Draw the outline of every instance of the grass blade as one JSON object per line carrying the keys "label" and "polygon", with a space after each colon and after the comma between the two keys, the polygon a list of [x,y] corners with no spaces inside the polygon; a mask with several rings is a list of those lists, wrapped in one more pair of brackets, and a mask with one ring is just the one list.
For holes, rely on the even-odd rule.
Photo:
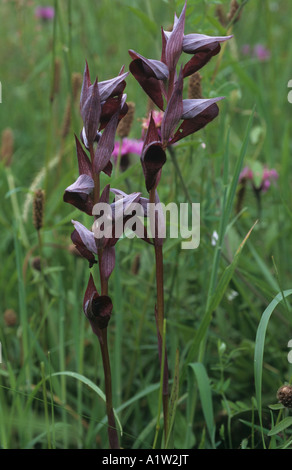
{"label": "grass blade", "polygon": [[[290,289],[278,294],[272,301],[264,311],[259,324],[256,335],[254,357],[254,373],[255,381],[256,397],[259,416],[260,424],[262,429],[262,379],[263,363],[264,349],[266,333],[269,321],[272,314],[279,303],[286,297],[292,294],[292,290]],[[263,429],[262,434],[263,445],[265,446],[264,442]]]}
{"label": "grass blade", "polygon": [[[211,443],[212,447],[215,448],[215,429],[212,398],[212,394],[211,390],[210,383],[206,370],[202,363],[190,363],[189,366],[195,375],[198,385],[201,402],[203,412]],[[189,384],[193,383],[192,382],[191,377],[189,377]],[[192,391],[193,386],[188,388]]]}

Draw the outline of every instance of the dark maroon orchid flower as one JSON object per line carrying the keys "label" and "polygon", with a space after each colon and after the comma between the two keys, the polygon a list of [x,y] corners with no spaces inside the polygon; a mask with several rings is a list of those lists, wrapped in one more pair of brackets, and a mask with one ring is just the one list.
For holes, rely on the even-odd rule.
{"label": "dark maroon orchid flower", "polygon": [[219,114],[219,109],[216,102],[224,98],[222,97],[210,99],[182,99],[182,73],[180,73],[162,120],[161,131],[159,135],[153,118],[151,113],[149,124],[142,151],[141,157],[141,161],[145,179],[146,188],[150,193],[150,190],[156,188],[160,179],[162,168],[166,161],[166,155],[165,151],[168,146],[173,144],[185,137],[201,129],[214,119]]}
{"label": "dark maroon orchid flower", "polygon": [[77,221],[71,220],[75,228],[71,235],[71,239],[77,249],[82,257],[86,258],[89,262],[90,269],[96,262],[95,256],[97,253],[97,249],[93,232],[89,230]]}
{"label": "dark maroon orchid flower", "polygon": [[90,274],[88,284],[85,293],[83,303],[83,308],[84,312],[90,323],[92,329],[95,334],[100,338],[100,330],[101,330],[107,327],[111,317],[113,307],[112,302],[109,296],[105,295],[99,295],[93,280],[92,274]]}
{"label": "dark maroon orchid flower", "polygon": [[192,54],[194,56],[183,66],[183,79],[202,68],[213,56],[219,53],[221,47],[221,43],[233,37],[231,36],[219,36],[213,37],[200,34],[184,34],[186,7],[186,1],[179,19],[175,14],[174,21],[173,30],[169,32],[162,29],[162,47],[161,60],[148,59],[133,50],[128,50],[132,60],[129,67],[130,71],[135,78],[146,93],[158,107],[159,109],[164,110],[164,99],[168,104],[176,79],[176,67],[182,53]]}
{"label": "dark maroon orchid flower", "polygon": [[[194,55],[186,64],[183,69],[183,74],[184,78],[192,74],[201,69],[204,65],[208,63],[211,58],[219,53],[221,48],[221,43],[226,41],[232,38],[232,35],[226,36],[210,36],[194,33],[196,34],[188,34],[183,36],[182,47],[182,52]],[[172,36],[173,32],[162,31],[166,38],[166,45],[168,42]]]}
{"label": "dark maroon orchid flower", "polygon": [[225,97],[216,97],[218,98],[206,99],[189,99],[183,100],[183,111],[181,117],[182,122],[170,140],[168,145],[172,145],[180,140],[185,137],[196,132],[204,127],[214,119],[216,118],[219,112],[218,106],[216,103]]}
{"label": "dark maroon orchid flower", "polygon": [[114,268],[115,262],[115,252],[114,248],[119,239],[123,236],[125,229],[130,229],[129,222],[135,216],[133,224],[135,229],[135,233],[146,242],[152,243],[147,235],[147,231],[141,219],[147,216],[147,209],[148,199],[141,197],[141,193],[133,193],[128,195],[120,190],[114,189],[110,190],[116,195],[114,201],[109,205],[109,195],[110,189],[108,184],[104,189],[100,198],[100,202],[93,207],[93,214],[96,218],[91,231],[79,222],[72,220],[74,226],[74,230],[71,236],[72,241],[81,255],[88,260],[90,268],[97,262],[96,257],[98,250],[102,250],[102,267],[105,278],[109,278]]}
{"label": "dark maroon orchid flower", "polygon": [[169,74],[168,68],[163,62],[156,60],[147,59],[136,52],[132,50],[129,50],[129,53],[133,60],[132,61],[129,66],[130,71],[145,92],[160,109],[163,110],[164,106],[163,94],[165,93],[164,82],[166,82],[168,78]]}
{"label": "dark maroon orchid flower", "polygon": [[123,235],[125,233],[125,229],[129,228],[129,221],[134,218],[133,224],[137,235],[138,233],[140,238],[148,240],[145,236],[145,227],[141,220],[143,218],[147,216],[147,207],[148,199],[141,197],[141,193],[133,193],[128,195],[122,191],[115,189],[111,189],[110,191],[115,194],[115,200],[110,204],[108,203],[109,195],[109,186],[108,184],[103,193],[106,193],[106,197],[101,197],[100,203],[94,206],[93,213],[95,216],[95,221],[93,230],[97,246],[101,248],[113,247]]}
{"label": "dark maroon orchid flower", "polygon": [[80,210],[92,216],[93,200],[91,195],[94,188],[94,182],[91,176],[85,174],[81,174],[73,184],[66,188],[63,198],[64,202],[70,203],[71,204]]}
{"label": "dark maroon orchid flower", "polygon": [[98,82],[97,77],[92,85],[88,65],[88,64],[86,61],[80,99],[80,110],[84,125],[84,132],[87,145],[90,146],[95,142],[98,131],[104,129],[114,114],[119,110],[119,120],[127,113],[127,107],[123,93],[125,86],[126,86],[125,79],[129,72],[123,73],[123,68],[122,68],[119,75],[112,79],[100,82]]}
{"label": "dark maroon orchid flower", "polygon": [[160,177],[162,168],[166,161],[166,154],[161,142],[161,140],[153,118],[151,113],[148,130],[145,138],[141,156],[141,161],[145,179],[146,188],[149,193],[153,187],[157,187]]}

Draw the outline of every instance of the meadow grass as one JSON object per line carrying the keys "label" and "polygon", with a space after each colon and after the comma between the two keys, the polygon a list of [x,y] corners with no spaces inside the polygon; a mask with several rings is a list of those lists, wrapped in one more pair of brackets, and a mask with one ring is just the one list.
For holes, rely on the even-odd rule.
{"label": "meadow grass", "polygon": [[[116,266],[110,281],[114,311],[109,327],[109,340],[113,385],[113,400],[122,447],[126,449],[161,448],[191,449],[274,448],[291,447],[291,422],[288,410],[277,405],[276,390],[291,379],[291,366],[287,358],[287,345],[292,336],[291,307],[291,105],[288,101],[288,82],[291,77],[292,45],[287,39],[291,9],[287,1],[249,0],[244,7],[239,20],[227,31],[216,16],[215,9],[220,2],[228,12],[229,1],[189,0],[185,31],[214,35],[232,33],[234,37],[202,71],[203,97],[225,96],[218,116],[207,128],[178,144],[173,155],[168,152],[159,197],[165,202],[199,202],[201,206],[200,246],[194,250],[181,250],[181,240],[169,239],[164,245],[166,334],[171,390],[171,435],[166,444],[163,440],[159,402],[160,374],[157,359],[157,342],[154,315],[155,291],[155,270],[152,248],[140,240],[121,240],[116,247]],[[161,24],[165,28],[173,22],[173,11],[180,12],[184,1],[92,0],[51,2],[57,13],[53,21],[43,23],[34,18],[35,2],[1,2],[1,66],[2,102],[0,106],[0,131],[10,128],[15,136],[11,166],[1,162],[0,252],[1,258],[0,336],[2,359],[0,366],[0,444],[3,449],[108,448],[101,353],[82,310],[83,295],[88,279],[88,264],[70,250],[73,218],[88,225],[88,218],[63,202],[64,189],[76,179],[78,170],[73,133],[80,134],[79,95],[74,94],[71,74],[82,74],[86,59],[92,72],[100,81],[116,76],[124,63],[127,70],[130,59],[127,50],[131,48],[148,57],[159,59]],[[244,167],[260,163],[278,171],[279,179],[261,198],[261,212],[251,186],[247,187],[241,210],[237,212],[239,174]],[[133,155],[128,170],[112,175],[111,186],[130,192],[145,190],[139,157]],[[137,107],[131,137],[141,138],[141,121],[147,111],[147,99],[130,74],[125,92]],[[39,188],[45,190],[44,219],[39,238],[32,219],[33,191]],[[260,42],[269,50],[270,57],[263,61],[241,50],[246,43],[252,47]],[[16,319],[8,323],[8,309],[16,312]],[[213,247],[211,240],[214,230],[219,234],[217,244]],[[40,271],[35,263],[38,256],[41,263]],[[102,184],[109,182],[104,174]]]}

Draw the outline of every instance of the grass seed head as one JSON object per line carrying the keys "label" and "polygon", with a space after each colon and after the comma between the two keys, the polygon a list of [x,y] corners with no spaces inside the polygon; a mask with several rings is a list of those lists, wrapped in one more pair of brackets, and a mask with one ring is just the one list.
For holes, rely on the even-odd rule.
{"label": "grass seed head", "polygon": [[43,224],[44,206],[45,199],[44,195],[44,191],[41,189],[37,189],[34,194],[33,205],[33,223],[35,227],[38,231],[42,228]]}

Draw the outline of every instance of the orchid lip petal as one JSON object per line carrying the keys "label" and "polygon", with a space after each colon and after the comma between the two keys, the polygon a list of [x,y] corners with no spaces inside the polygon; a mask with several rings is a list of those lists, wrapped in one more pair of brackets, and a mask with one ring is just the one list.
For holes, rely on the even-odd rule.
{"label": "orchid lip petal", "polygon": [[95,286],[92,274],[90,274],[88,284],[85,293],[83,301],[83,308],[85,316],[87,317],[90,323],[92,329],[95,334],[101,339],[101,330],[107,327],[110,319],[113,307],[112,302],[109,296],[105,295],[99,295]]}
{"label": "orchid lip petal", "polygon": [[162,168],[166,161],[166,155],[161,143],[160,141],[150,143],[145,149],[144,149],[141,160],[143,170],[145,179],[146,188],[148,192],[157,186]]}

